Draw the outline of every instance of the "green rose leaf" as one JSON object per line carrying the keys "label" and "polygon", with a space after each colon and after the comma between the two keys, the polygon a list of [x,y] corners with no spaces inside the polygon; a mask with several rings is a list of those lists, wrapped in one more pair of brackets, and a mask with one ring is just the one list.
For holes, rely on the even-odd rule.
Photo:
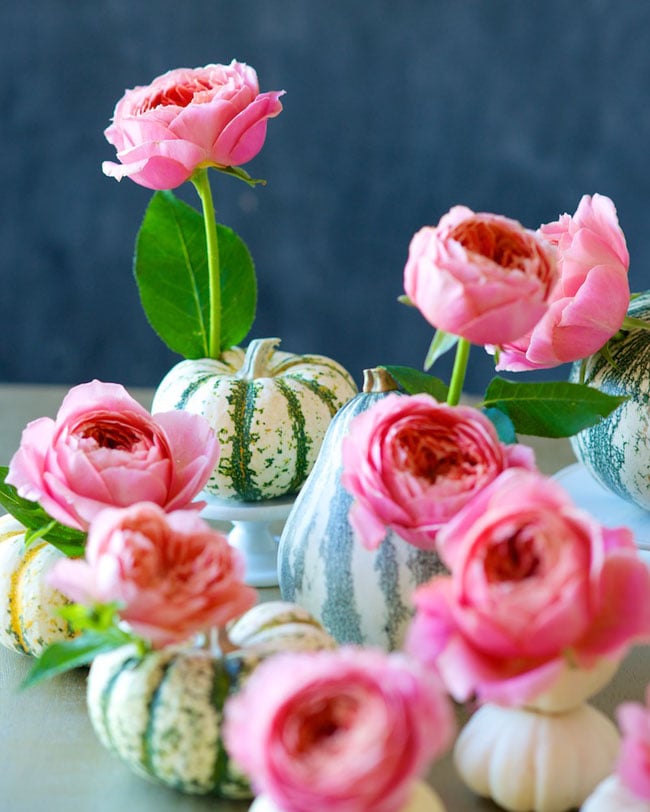
{"label": "green rose leaf", "polygon": [[514,426],[509,416],[499,409],[491,407],[483,410],[486,417],[491,421],[495,428],[499,439],[502,443],[509,444],[513,444],[517,442],[517,438]]}
{"label": "green rose leaf", "polygon": [[489,383],[482,406],[487,409],[494,408],[508,415],[517,433],[552,438],[569,437],[590,426],[594,425],[625,401],[626,397],[612,396],[584,384],[563,382],[516,383],[497,377]]}
{"label": "green rose leaf", "polygon": [[392,376],[395,381],[403,390],[409,394],[427,393],[431,395],[440,402],[445,402],[449,387],[441,380],[411,367],[388,365],[384,365],[383,368]]}
{"label": "green rose leaf", "polygon": [[16,488],[5,481],[8,473],[8,467],[0,467],[0,505],[27,529],[26,540],[28,544],[40,539],[47,541],[69,557],[78,557],[84,555],[86,534],[79,530],[71,528],[56,521],[43,510],[38,503],[27,500],[19,496]]}
{"label": "green rose leaf", "polygon": [[425,359],[424,366],[425,371],[428,371],[433,365],[437,359],[450,350],[458,343],[458,336],[439,330],[436,330]]}
{"label": "green rose leaf", "polygon": [[[193,208],[177,198],[170,192],[156,192],[151,199],[137,237],[134,264],[134,270],[143,308],[152,327],[171,350],[189,359],[209,357],[210,309],[208,263],[203,216]],[[222,307],[221,318],[221,350],[239,343],[246,337],[254,321],[257,295],[255,271],[252,258],[245,244],[232,230],[217,223]]]}

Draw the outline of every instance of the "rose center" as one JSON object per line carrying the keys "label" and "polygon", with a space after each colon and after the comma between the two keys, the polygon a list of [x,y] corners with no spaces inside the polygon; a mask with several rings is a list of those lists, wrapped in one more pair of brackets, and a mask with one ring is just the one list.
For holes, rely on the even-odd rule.
{"label": "rose center", "polygon": [[302,716],[295,731],[291,750],[297,755],[308,753],[315,748],[325,745],[339,733],[349,728],[358,708],[357,702],[352,697],[341,696],[320,703],[315,707],[310,707]]}
{"label": "rose center", "polygon": [[535,547],[534,540],[523,533],[517,533],[488,547],[484,561],[484,569],[488,582],[514,582],[521,581],[534,576],[538,570],[540,563],[540,559]]}
{"label": "rose center", "polygon": [[522,260],[532,258],[531,250],[516,232],[498,223],[484,221],[476,218],[464,221],[453,229],[450,236],[467,250],[472,253],[486,257],[505,269],[521,268]]}
{"label": "rose center", "polygon": [[110,423],[95,422],[80,429],[78,433],[81,438],[86,440],[90,440],[95,443],[97,447],[115,450],[131,450],[143,438],[131,428],[120,424]]}
{"label": "rose center", "polygon": [[445,477],[452,471],[457,471],[472,463],[470,457],[464,454],[456,447],[445,452],[444,445],[439,439],[429,436],[425,433],[408,431],[398,435],[396,439],[400,453],[399,466],[402,470],[407,471],[417,477],[434,483],[439,477]]}
{"label": "rose center", "polygon": [[185,107],[194,102],[200,100],[200,96],[203,92],[211,90],[212,86],[209,82],[196,78],[194,81],[183,84],[177,84],[158,90],[158,92],[144,99],[138,107],[137,113],[141,114],[158,107],[172,106]]}

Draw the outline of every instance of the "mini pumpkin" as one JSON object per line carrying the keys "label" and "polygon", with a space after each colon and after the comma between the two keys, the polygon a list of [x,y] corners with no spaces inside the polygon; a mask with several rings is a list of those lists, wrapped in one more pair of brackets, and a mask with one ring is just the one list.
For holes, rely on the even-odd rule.
{"label": "mini pumpkin", "polygon": [[3,515],[0,519],[0,643],[7,648],[21,653],[38,656],[52,643],[74,638],[75,633],[66,621],[58,613],[58,609],[70,603],[60,592],[49,586],[46,580],[47,573],[57,560],[65,555],[48,543],[41,540],[28,546],[25,542],[26,528],[10,515]]}
{"label": "mini pumpkin", "polygon": [[287,495],[298,491],[311,470],[332,417],[358,391],[352,377],[335,361],[320,355],[296,355],[276,350],[279,338],[252,340],[246,351],[236,347],[225,351],[219,359],[184,360],[173,367],[160,383],[153,400],[152,412],[183,410],[203,415],[214,429],[221,444],[221,455],[217,466],[206,487],[206,491],[220,498],[254,502]]}
{"label": "mini pumpkin", "polygon": [[172,647],[137,656],[131,645],[95,657],[88,676],[87,701],[91,722],[101,742],[139,775],[190,794],[214,794],[228,798],[248,798],[252,795],[248,781],[229,759],[221,739],[222,712],[226,699],[239,688],[260,662],[279,651],[328,649],[336,646],[335,642],[304,609],[281,601],[258,604],[229,627],[228,636],[235,649],[222,655],[204,649]]}

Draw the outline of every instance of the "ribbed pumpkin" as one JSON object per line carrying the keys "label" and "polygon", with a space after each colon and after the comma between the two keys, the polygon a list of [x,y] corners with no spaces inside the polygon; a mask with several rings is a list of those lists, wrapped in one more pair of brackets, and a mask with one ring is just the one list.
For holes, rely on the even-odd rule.
{"label": "ribbed pumpkin", "polygon": [[[602,485],[621,497],[650,510],[650,330],[635,328],[626,333],[621,339],[610,341],[608,354],[600,351],[586,361],[585,383],[609,394],[630,397],[604,420],[572,437],[572,446],[576,456]],[[650,292],[646,292],[631,301],[629,316],[650,321]],[[576,364],[572,370],[571,379],[578,380],[580,367]]]}
{"label": "ribbed pumpkin", "polygon": [[340,643],[371,644],[390,650],[400,648],[413,611],[410,599],[415,587],[445,569],[436,553],[418,549],[392,532],[388,533],[377,550],[367,550],[356,538],[348,520],[352,497],[341,485],[342,461],[342,443],[352,420],[398,387],[385,369],[365,370],[363,391],[342,408],[332,421],[313,470],[294,503],[281,536],[278,553],[278,578],[283,599],[299,603],[313,614]]}
{"label": "ribbed pumpkin", "polygon": [[75,636],[67,622],[57,614],[57,610],[69,602],[62,594],[48,585],[45,579],[46,574],[56,561],[65,556],[54,547],[43,540],[26,547],[25,540],[25,527],[9,515],[3,515],[0,519],[0,643],[7,648],[25,654],[40,656],[44,648],[54,642],[69,639]]}
{"label": "ribbed pumpkin", "polygon": [[137,657],[131,645],[100,655],[93,661],[88,678],[87,701],[91,722],[101,742],[141,776],[190,794],[214,794],[228,798],[249,798],[252,794],[247,780],[230,761],[221,739],[222,710],[227,697],[234,693],[262,660],[281,651],[331,649],[336,643],[304,609],[281,601],[258,604],[230,627],[228,637],[237,649],[222,656],[203,649],[172,647]]}
{"label": "ribbed pumpkin", "polygon": [[215,430],[221,445],[221,455],[217,466],[206,487],[208,492],[220,498],[242,501],[259,501],[294,493],[300,488],[313,466],[329,423],[337,410],[358,392],[353,379],[337,362],[320,355],[296,355],[275,350],[280,339],[272,338],[252,341],[246,351],[236,347],[225,351],[219,360],[205,359],[182,361],[171,369],[159,385],[152,404],[152,411],[185,410],[203,415]]}

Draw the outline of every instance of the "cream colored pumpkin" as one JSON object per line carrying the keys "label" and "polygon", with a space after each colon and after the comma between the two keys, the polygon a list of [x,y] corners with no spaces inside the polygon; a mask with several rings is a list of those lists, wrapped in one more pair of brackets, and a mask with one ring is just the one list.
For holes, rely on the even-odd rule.
{"label": "cream colored pumpkin", "polygon": [[182,410],[203,415],[214,429],[222,447],[219,461],[206,487],[208,492],[220,498],[249,502],[265,500],[297,492],[312,469],[331,419],[341,406],[357,393],[356,386],[350,375],[335,361],[318,355],[296,355],[276,350],[279,338],[253,340],[246,351],[236,347],[225,351],[219,359],[184,360],[172,368],[159,385],[153,400],[152,412]]}
{"label": "cream colored pumpkin", "polygon": [[235,692],[260,662],[278,652],[289,650],[311,650],[336,648],[335,642],[306,611],[294,605],[279,601],[259,604],[228,628],[229,641],[240,648],[222,655],[205,649],[172,647],[138,657],[131,645],[100,655],[93,661],[88,678],[87,701],[91,722],[101,742],[123,760],[135,773],[191,794],[214,794],[230,798],[252,797],[248,781],[229,760],[221,740],[222,708],[229,695]]}
{"label": "cream colored pumpkin", "polygon": [[5,647],[21,653],[40,656],[45,647],[52,643],[73,638],[75,633],[64,619],[58,615],[58,610],[70,602],[62,594],[46,583],[46,575],[55,562],[65,556],[47,542],[39,541],[29,546],[25,544],[25,527],[8,514],[0,518],[0,643]]}

